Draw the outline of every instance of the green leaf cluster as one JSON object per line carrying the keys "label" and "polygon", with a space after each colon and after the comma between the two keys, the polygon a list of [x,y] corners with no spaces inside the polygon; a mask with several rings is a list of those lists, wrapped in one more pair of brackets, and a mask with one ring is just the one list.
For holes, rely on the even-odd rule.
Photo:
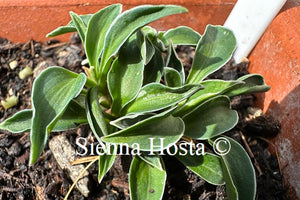
{"label": "green leaf cluster", "polygon": [[[230,97],[250,93],[269,91],[269,86],[265,85],[263,77],[257,74],[246,75],[236,80],[227,81],[221,80],[205,80],[209,75],[222,67],[231,57],[236,45],[235,37],[231,31],[221,26],[208,25],[203,35],[188,27],[181,26],[162,33],[147,25],[155,20],[169,15],[187,12],[183,7],[171,5],[148,5],[138,6],[122,13],[122,4],[115,4],[102,9],[95,14],[81,15],[71,12],[71,21],[65,26],[60,27],[48,34],[49,37],[69,32],[77,31],[84,45],[89,68],[86,74],[76,74],[60,67],[51,67],[43,71],[34,82],[32,96],[32,109],[21,111],[0,124],[0,128],[16,133],[30,131],[31,146],[30,157],[30,165],[34,164],[42,152],[50,132],[74,128],[82,124],[88,123],[97,140],[102,143],[134,145],[138,142],[141,153],[134,156],[130,167],[129,180],[131,199],[161,199],[164,192],[166,173],[162,157],[163,151],[181,145],[182,139],[199,142],[208,141],[210,145],[223,133],[233,128],[238,123],[238,113],[230,108]],[[209,153],[200,156],[188,154],[183,156],[178,153],[174,156],[193,172],[213,185],[226,184],[229,199],[255,199],[255,174],[250,160],[243,148],[235,141],[229,138],[231,149],[229,154],[221,156]],[[190,45],[195,47],[195,56],[190,70],[187,75],[177,54],[176,45]],[[99,156],[99,182],[114,163],[115,155],[104,154]],[[152,148],[148,140],[163,141],[161,148]]]}

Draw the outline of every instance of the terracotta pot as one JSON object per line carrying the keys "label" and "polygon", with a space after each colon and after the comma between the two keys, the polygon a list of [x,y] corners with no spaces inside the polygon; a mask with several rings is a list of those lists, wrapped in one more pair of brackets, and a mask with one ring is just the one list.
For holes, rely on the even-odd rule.
{"label": "terracotta pot", "polygon": [[[45,35],[54,29],[59,26],[66,25],[70,19],[68,12],[73,11],[79,14],[93,13],[104,7],[114,3],[122,3],[124,6],[124,10],[142,4],[170,4],[181,5],[185,7],[190,11],[186,14],[175,15],[163,18],[151,25],[160,30],[164,30],[181,25],[185,25],[193,28],[203,34],[206,24],[223,24],[237,0],[162,0],[122,0],[118,1],[114,0],[109,1],[89,0],[66,0],[62,1],[52,0],[0,0],[0,16],[1,22],[0,37],[5,37],[14,42],[25,42],[30,39],[34,39],[40,41],[46,41]],[[63,41],[69,40],[69,35],[65,35],[57,38]]]}
{"label": "terracotta pot", "polygon": [[[265,77],[266,83],[272,87],[270,91],[259,96],[257,104],[268,114],[271,114],[281,122],[281,133],[272,141],[275,145],[284,179],[284,183],[288,186],[291,199],[300,199],[300,123],[300,47],[300,6],[288,9],[285,7],[283,12],[276,17],[266,31],[261,39],[253,50],[249,58],[250,62],[250,72],[262,74]],[[293,4],[288,4],[289,7]]]}

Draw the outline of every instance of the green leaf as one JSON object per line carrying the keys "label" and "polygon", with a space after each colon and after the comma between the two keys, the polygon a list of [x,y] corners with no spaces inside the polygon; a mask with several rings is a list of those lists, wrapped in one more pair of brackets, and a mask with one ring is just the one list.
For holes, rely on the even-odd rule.
{"label": "green leaf", "polygon": [[167,50],[167,48],[161,40],[160,37],[161,32],[158,32],[160,33],[153,35],[155,34],[148,34],[147,37],[154,47],[157,49],[161,52],[166,52]]}
{"label": "green leaf", "polygon": [[[104,46],[104,50],[101,58],[100,71],[104,80],[108,71],[108,65],[106,64],[110,59],[119,49],[130,36],[139,29],[148,24],[160,18],[170,15],[179,13],[188,12],[185,8],[179,6],[167,5],[142,5],[144,6],[139,6],[126,11],[119,15],[113,23],[106,35]],[[100,78],[100,83],[102,80]]]}
{"label": "green leaf", "polygon": [[63,114],[71,100],[75,97],[79,95],[86,81],[86,76],[83,74],[77,74],[60,67],[50,67],[45,70],[38,76],[34,82],[32,95],[33,115],[32,125],[30,134],[31,138],[31,142],[30,163],[33,164],[35,163],[42,151],[47,140],[48,135],[50,131],[54,128],[55,124]]}
{"label": "green leaf", "polygon": [[26,109],[21,111],[20,111],[15,114],[11,117],[7,119],[0,124],[0,129],[9,131],[13,133],[19,133],[29,131],[31,127],[32,114],[32,110],[30,109]]}
{"label": "green leaf", "polygon": [[62,131],[78,127],[81,124],[87,123],[88,122],[86,116],[85,111],[86,110],[74,101],[72,100],[69,104],[67,108],[62,115],[58,120],[55,125],[52,131],[54,132],[58,131]]}
{"label": "green leaf", "polygon": [[135,98],[142,86],[143,80],[143,71],[144,67],[142,58],[140,54],[140,48],[137,42],[136,35],[133,35],[122,47],[120,50],[119,56],[114,62],[111,69],[108,74],[108,87],[113,100],[112,107],[112,111],[111,109],[112,114],[118,115],[121,109]]}
{"label": "green leaf", "polygon": [[209,75],[222,67],[231,57],[236,45],[236,41],[232,31],[220,26],[216,26],[208,25],[206,29],[204,34],[199,41],[196,48],[194,59],[191,70],[186,82],[189,83],[199,83],[205,78]]}
{"label": "green leaf", "polygon": [[225,164],[223,159],[221,159],[222,166],[223,172],[223,176],[225,181],[226,187],[226,193],[229,200],[239,200],[238,197],[237,189],[236,188],[234,184],[231,175],[230,177],[230,173],[227,168]]}
{"label": "green leaf", "polygon": [[134,157],[131,164],[129,174],[129,178],[130,196],[131,200],[146,200],[144,199],[158,200],[162,199],[163,194],[165,185],[166,178],[166,174],[165,170],[162,171],[151,165],[144,161],[138,157]]}
{"label": "green leaf", "polygon": [[265,83],[264,79],[261,75],[257,74],[249,74],[239,78],[238,81],[242,81],[246,83],[242,85],[240,85],[237,87],[235,87],[224,94],[230,97],[236,96],[244,94],[254,93],[261,92],[265,92],[269,90],[270,88],[270,86],[265,85]]}
{"label": "green leaf", "polygon": [[[73,21],[71,20],[66,26],[62,26],[57,28],[51,32],[47,34],[46,38],[47,37],[52,37],[64,34],[66,33],[75,32],[77,31]],[[88,22],[92,16],[92,14],[89,14],[85,15],[78,15],[87,26]]]}
{"label": "green leaf", "polygon": [[[98,165],[99,165],[98,170],[98,182],[100,183],[104,177],[105,175],[113,165],[116,157],[116,154],[107,154],[103,153],[104,151],[101,152],[104,154],[99,156],[99,160]],[[109,147],[111,148],[110,151],[113,152],[115,151],[114,146],[112,145]]]}
{"label": "green leaf", "polygon": [[95,87],[90,89],[89,90],[86,96],[86,113],[89,124],[95,136],[98,140],[99,142],[101,141],[100,138],[101,137],[104,135],[108,135],[107,126],[102,112],[103,112],[101,107],[100,106],[98,96],[98,89],[99,88]]}
{"label": "green leaf", "polygon": [[183,85],[185,81],[185,74],[184,69],[182,63],[178,57],[176,52],[172,44],[169,47],[168,51],[168,55],[167,59],[166,66],[174,69],[179,73],[181,80],[181,85]]}
{"label": "green leaf", "polygon": [[70,12],[70,15],[71,17],[75,27],[80,37],[82,42],[85,42],[85,38],[87,29],[87,26],[81,18],[76,13],[72,12]]}
{"label": "green leaf", "polygon": [[181,162],[188,168],[196,174],[205,180],[209,183],[215,185],[221,185],[225,183],[223,177],[221,162],[220,158],[214,154],[210,154],[208,153],[202,156],[203,155],[190,155],[189,153],[185,155],[180,155],[177,152],[176,157],[180,162]]}
{"label": "green leaf", "polygon": [[205,140],[216,136],[221,134],[233,128],[237,124],[238,120],[238,115],[236,111],[230,109],[230,101],[228,97],[224,96],[217,96],[207,101],[200,105],[195,109],[191,112],[183,117],[186,126],[185,135],[192,138],[197,139]]}
{"label": "green leaf", "polygon": [[[74,128],[81,124],[87,123],[87,121],[85,111],[83,108],[73,101],[71,101],[66,110],[60,118],[56,123],[52,131],[53,132],[66,130]],[[32,119],[32,115],[33,111],[30,109],[27,109],[20,111],[0,124],[0,129],[6,130],[11,132],[14,133],[26,132],[30,130],[31,129]]]}
{"label": "green leaf", "polygon": [[220,80],[214,79],[216,80],[208,80],[201,82],[201,85],[203,85],[204,89],[197,92],[190,97],[189,97],[187,101],[177,109],[174,113],[175,116],[183,116],[190,112],[203,102],[209,99],[218,95],[226,93],[226,92],[238,87],[241,85],[245,84],[244,82],[240,81],[230,81]]}
{"label": "green leaf", "polygon": [[[110,124],[120,129],[124,129],[129,127],[148,118],[152,117],[156,115],[156,113],[144,113],[140,114],[132,114],[126,115],[115,120],[114,121],[110,121]],[[159,116],[166,116],[172,113],[176,108],[177,107],[173,107],[173,108],[167,110],[159,114]]]}
{"label": "green leaf", "polygon": [[148,83],[159,82],[160,82],[161,78],[163,74],[165,64],[164,61],[163,57],[160,51],[156,49],[155,48],[155,52],[148,64],[144,67],[144,76],[143,85],[147,85]]}
{"label": "green leaf", "polygon": [[149,154],[145,152],[141,152],[143,153],[138,157],[140,158],[144,161],[150,165],[151,165],[162,171],[164,170],[163,167],[163,163],[162,159],[157,153],[153,155],[149,155]]}
{"label": "green leaf", "polygon": [[146,36],[151,35],[156,36],[157,34],[157,33],[156,29],[150,26],[145,26],[141,28],[142,33]]}
{"label": "green leaf", "polygon": [[[148,33],[144,33],[148,30],[143,30],[145,31],[138,31],[137,33],[137,37],[141,47],[141,55],[143,59],[143,61],[145,65],[149,63],[155,53],[155,49],[150,40],[148,39],[147,34]],[[149,32],[148,34],[150,34]]]}
{"label": "green leaf", "polygon": [[167,86],[172,87],[178,87],[182,86],[182,80],[180,75],[178,71],[172,68],[167,67],[163,68],[165,69],[165,75],[164,73],[165,78],[165,82]]}
{"label": "green leaf", "polygon": [[[228,137],[224,137],[231,143],[231,148],[228,154],[221,156],[224,166],[224,171],[228,172],[227,176],[224,177],[226,184],[226,189],[229,183],[230,191],[228,192],[230,199],[234,199],[253,200],[255,199],[256,189],[256,179],[255,172],[253,166],[249,157],[242,146],[234,140]],[[228,148],[227,144],[221,142],[217,144],[219,148],[224,149]],[[234,194],[234,186],[236,189],[237,195]],[[233,188],[231,183],[233,183]]]}
{"label": "green leaf", "polygon": [[186,99],[193,94],[198,91],[202,87],[199,85],[186,85],[181,87],[173,88],[168,87],[158,83],[152,83],[143,87],[140,91],[137,97],[133,102],[126,106],[124,111],[127,114],[129,114],[151,112],[157,111],[174,105]]}
{"label": "green leaf", "polygon": [[179,26],[179,27],[172,29],[169,30],[163,34],[162,39],[162,40],[166,46],[169,46],[169,41],[171,40],[174,45],[197,45],[198,41],[200,40],[201,36],[200,34],[189,27],[183,26]]}
{"label": "green leaf", "polygon": [[130,127],[122,130],[110,135],[103,137],[102,140],[109,143],[127,144],[130,146],[134,145],[138,145],[140,150],[145,151],[150,151],[151,154],[156,151],[162,151],[167,148],[171,145],[176,143],[181,137],[184,131],[184,124],[181,118],[177,118],[170,115],[166,116],[166,112],[159,114],[137,123]]}
{"label": "green leaf", "polygon": [[[89,61],[90,66],[94,66],[96,70],[99,70],[99,59],[100,55],[103,50],[105,35],[110,26],[115,18],[121,13],[122,5],[120,4],[115,4],[104,8],[99,11],[92,16],[88,24],[86,36],[85,47],[86,54]],[[99,71],[96,72],[99,73]]]}
{"label": "green leaf", "polygon": [[121,117],[115,120],[110,122],[110,124],[120,129],[124,129],[129,127],[137,123],[155,115],[154,113],[147,113],[143,114],[132,114]]}

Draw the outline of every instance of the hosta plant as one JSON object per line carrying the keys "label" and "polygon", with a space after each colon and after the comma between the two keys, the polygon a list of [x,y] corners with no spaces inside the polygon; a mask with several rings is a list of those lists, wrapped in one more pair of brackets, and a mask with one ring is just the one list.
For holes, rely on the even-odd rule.
{"label": "hosta plant", "polygon": [[[211,74],[222,67],[231,57],[236,45],[235,37],[231,31],[221,26],[208,25],[203,35],[188,27],[182,26],[159,32],[147,25],[162,17],[187,12],[184,7],[169,5],[147,5],[139,6],[123,12],[121,4],[115,4],[102,9],[94,14],[80,15],[70,12],[71,20],[68,24],[53,31],[47,36],[54,36],[65,33],[77,31],[83,43],[89,67],[84,73],[78,74],[56,66],[47,68],[34,81],[32,92],[32,109],[23,110],[1,123],[0,128],[13,132],[21,132],[30,131],[31,148],[30,155],[30,165],[34,164],[42,152],[50,132],[70,129],[88,123],[95,137],[103,147],[99,152],[99,182],[113,165],[116,156],[125,146],[131,150],[132,159],[129,176],[130,195],[132,199],[161,199],[164,192],[166,173],[162,157],[167,154],[173,155],[189,169],[211,184],[218,185],[226,184],[228,199],[254,199],[256,188],[255,173],[250,160],[242,146],[230,138],[220,135],[236,126],[238,119],[237,112],[230,109],[230,98],[242,94],[267,91],[269,87],[265,84],[262,76],[255,74],[246,75],[236,80],[227,81],[205,79]],[[195,47],[195,54],[191,68],[187,75],[175,51],[176,45],[189,45]],[[206,148],[218,150],[216,154],[205,152]],[[203,143],[212,147],[204,147]],[[229,146],[229,152],[224,153]]]}

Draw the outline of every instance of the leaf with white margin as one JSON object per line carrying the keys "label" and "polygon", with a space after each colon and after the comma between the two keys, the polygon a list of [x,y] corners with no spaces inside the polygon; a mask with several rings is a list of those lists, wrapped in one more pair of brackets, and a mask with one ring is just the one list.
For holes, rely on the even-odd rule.
{"label": "leaf with white margin", "polygon": [[94,87],[89,89],[87,94],[85,104],[86,102],[86,113],[89,124],[91,129],[98,141],[100,141],[100,137],[102,137],[104,135],[108,135],[107,124],[106,124],[103,112],[99,102],[98,93],[98,87]]}
{"label": "leaf with white margin", "polygon": [[155,48],[154,49],[154,53],[149,62],[145,65],[144,70],[144,74],[143,85],[146,85],[150,83],[156,82],[160,82],[161,79],[163,74],[165,63],[161,52]]}
{"label": "leaf with white margin", "polygon": [[33,115],[31,131],[30,135],[31,143],[30,160],[30,164],[34,164],[42,152],[47,140],[48,135],[64,112],[67,108],[69,104],[72,99],[79,95],[85,84],[86,80],[86,76],[83,74],[77,74],[63,68],[59,67],[49,67],[40,74],[36,79],[33,84],[32,100],[33,110]]}
{"label": "leaf with white margin", "polygon": [[[66,33],[75,32],[77,31],[73,21],[72,19],[66,26],[61,26],[52,31],[45,36],[48,37],[52,37],[64,34]],[[92,14],[87,14],[85,15],[79,15],[79,16],[84,23],[86,25],[87,25],[89,21],[92,16]]]}
{"label": "leaf with white margin", "polygon": [[173,88],[165,86],[159,83],[151,83],[141,88],[141,89],[136,99],[129,104],[123,109],[123,113],[130,114],[142,113],[151,112],[157,111],[174,105],[186,99],[202,88],[202,86],[200,85],[191,84],[180,87]]}
{"label": "leaf with white margin", "polygon": [[139,155],[140,158],[149,164],[153,166],[162,171],[163,171],[163,161],[162,159],[157,153],[153,155],[150,155],[146,152],[142,152],[141,155]]}
{"label": "leaf with white margin", "polygon": [[169,47],[169,41],[171,40],[174,45],[197,45],[197,44],[201,37],[201,35],[197,32],[189,27],[183,26],[179,26],[179,27],[172,29],[169,30],[162,35],[161,39],[167,47],[168,45]]}
{"label": "leaf with white margin", "polygon": [[140,150],[144,151],[148,151],[152,152],[161,151],[176,143],[183,135],[184,130],[185,126],[181,118],[177,118],[170,115],[169,111],[161,113],[142,121],[135,124],[125,129],[119,131],[110,135],[104,136],[102,139],[104,142],[122,144],[126,144],[130,146],[134,145],[138,145]]}
{"label": "leaf with white margin", "polygon": [[213,154],[208,153],[202,156],[203,155],[190,155],[190,153],[187,154],[183,156],[178,154],[180,153],[176,153],[176,158],[192,171],[199,176],[209,183],[215,185],[221,185],[225,183],[223,178],[223,174],[222,170],[221,161],[219,157]]}
{"label": "leaf with white margin", "polygon": [[212,73],[216,71],[222,67],[231,57],[235,49],[236,45],[236,40],[232,31],[222,26],[218,26],[208,25],[203,36],[202,36],[197,45],[194,58],[190,72],[188,77],[186,83],[199,83],[205,78]]}
{"label": "leaf with white margin", "polygon": [[119,49],[130,36],[139,29],[148,24],[158,19],[169,15],[183,13],[188,10],[180,6],[168,5],[142,5],[128,10],[119,15],[114,22],[113,22],[106,35],[105,40],[103,53],[101,57],[100,72],[102,76],[100,78],[100,82],[106,79],[107,74],[109,69],[108,62],[111,58]]}
{"label": "leaf with white margin", "polygon": [[179,116],[183,116],[190,112],[203,102],[215,96],[223,94],[236,88],[240,87],[245,84],[244,82],[240,81],[229,81],[214,79],[215,80],[210,80],[202,81],[201,84],[205,88],[202,90],[200,90],[187,99],[187,101],[183,103],[185,104],[179,106],[177,110],[175,111],[174,115]]}
{"label": "leaf with white margin", "polygon": [[[233,199],[254,200],[256,192],[256,180],[255,171],[253,167],[252,163],[247,153],[241,145],[237,142],[229,137],[225,137],[230,143],[231,147],[229,152],[225,155],[221,155],[223,165],[222,167],[225,173],[224,180],[225,178],[227,194],[229,198]],[[224,143],[223,141],[218,144],[220,148],[224,149],[228,148],[228,144]]]}
{"label": "leaf with white margin", "polygon": [[144,66],[142,57],[140,51],[140,45],[138,44],[136,34],[133,34],[124,44],[121,48],[119,52],[119,57],[114,61],[112,66],[108,74],[108,88],[110,92],[111,96],[113,100],[111,109],[111,113],[118,116],[121,109],[135,98],[142,86],[143,82],[143,74]]}
{"label": "leaf with white margin", "polygon": [[[60,118],[56,123],[52,131],[53,132],[57,132],[66,130],[78,127],[80,124],[84,124],[87,123],[86,115],[85,113],[85,109],[83,108],[78,104],[76,102],[72,100],[68,106],[66,110]],[[19,133],[23,132],[30,131],[32,122],[32,113],[33,113],[31,109],[26,109],[16,113],[11,117],[7,119],[0,124],[0,129],[6,130],[11,132],[14,133]]]}
{"label": "leaf with white margin", "polygon": [[236,111],[230,109],[230,99],[226,96],[218,96],[208,100],[183,117],[186,127],[185,133],[184,135],[195,139],[204,140],[209,139],[216,136],[221,134],[233,128],[237,124],[238,120],[238,115]]}
{"label": "leaf with white margin", "polygon": [[82,42],[85,42],[86,33],[87,29],[87,25],[84,22],[80,16],[75,13],[71,11],[70,14],[71,17],[75,27],[80,37]]}
{"label": "leaf with white margin", "polygon": [[236,80],[239,81],[243,81],[245,84],[238,86],[240,87],[235,87],[225,93],[226,96],[232,97],[245,94],[261,92],[265,92],[269,90],[270,88],[270,86],[266,85],[264,79],[261,75],[257,74],[250,74],[243,76]]}
{"label": "leaf with white margin", "polygon": [[130,167],[129,176],[130,198],[133,200],[146,200],[144,199],[158,200],[162,199],[162,198],[164,191],[165,186],[166,178],[167,175],[165,170],[160,170],[153,166],[136,156],[133,159]]}
{"label": "leaf with white margin", "polygon": [[165,82],[168,87],[178,87],[182,86],[182,79],[179,72],[176,70],[172,68],[167,67],[163,68],[165,69],[165,75],[164,73],[165,78]]}
{"label": "leaf with white margin", "polygon": [[121,12],[122,8],[122,4],[113,4],[102,9],[93,15],[89,21],[87,28],[86,38],[85,43],[85,49],[87,57],[89,61],[90,66],[94,66],[96,70],[97,73],[99,73],[99,58],[103,50],[105,38],[106,33],[114,20]]}
{"label": "leaf with white margin", "polygon": [[132,114],[121,117],[113,121],[110,121],[110,124],[120,129],[124,129],[129,127],[137,123],[155,115],[154,113],[147,113],[143,114]]}

